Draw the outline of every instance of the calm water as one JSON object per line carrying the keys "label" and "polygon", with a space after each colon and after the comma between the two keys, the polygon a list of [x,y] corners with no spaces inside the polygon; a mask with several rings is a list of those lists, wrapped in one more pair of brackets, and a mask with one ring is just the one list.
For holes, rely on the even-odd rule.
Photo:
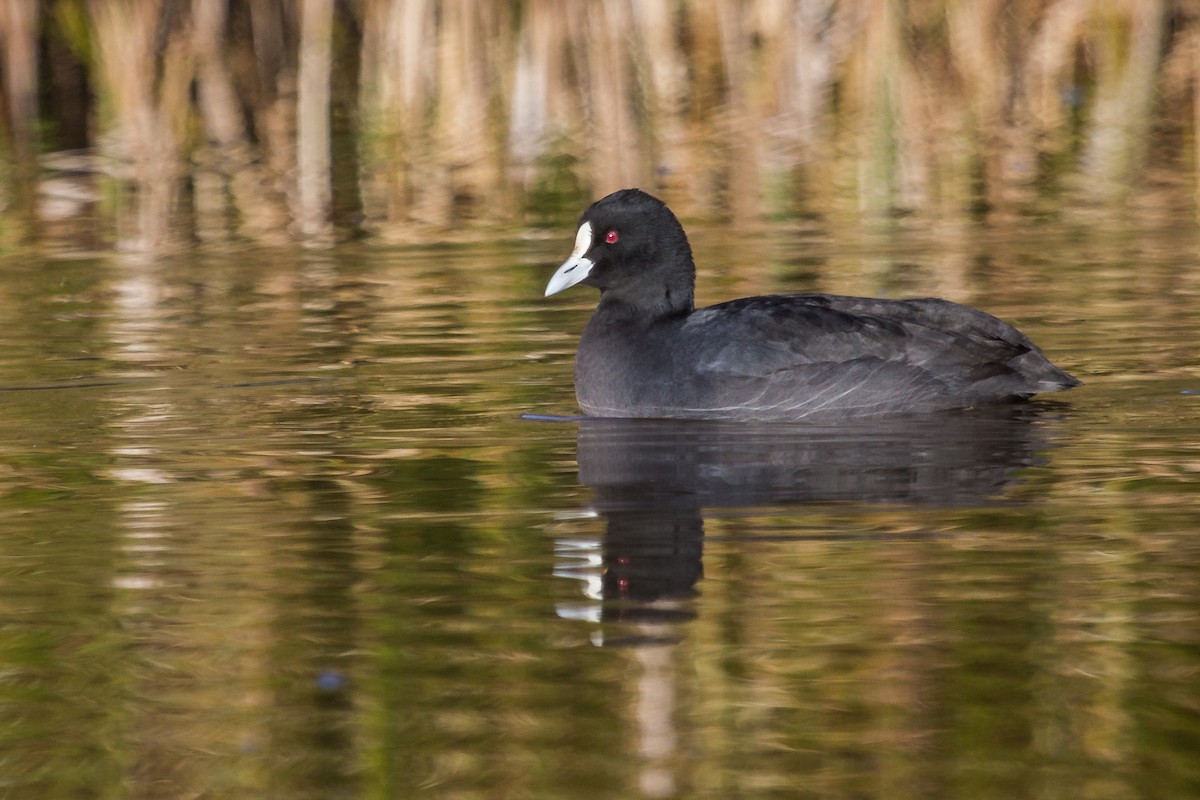
{"label": "calm water", "polygon": [[1195,223],[1137,225],[1082,219],[1004,231],[905,228],[868,234],[789,226],[733,233],[719,226],[694,229],[703,303],[759,292],[811,289],[864,294],[941,294],[1014,320],[1088,386],[1030,407],[834,428],[537,421],[522,416],[574,414],[570,358],[595,296],[584,288],[544,301],[543,282],[569,249],[572,235],[406,249],[354,243],[328,252],[201,250],[151,260],[82,253],[7,259],[0,267],[0,797],[691,798],[1192,798],[1200,795],[1200,286]]}

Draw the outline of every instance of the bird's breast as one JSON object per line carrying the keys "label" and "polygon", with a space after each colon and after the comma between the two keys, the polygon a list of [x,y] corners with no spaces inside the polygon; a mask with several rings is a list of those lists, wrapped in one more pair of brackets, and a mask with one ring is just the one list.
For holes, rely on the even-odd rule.
{"label": "bird's breast", "polygon": [[646,409],[657,406],[669,398],[676,383],[676,359],[669,346],[651,331],[636,325],[589,324],[580,341],[575,360],[575,384],[577,399],[585,412],[600,416],[637,416]]}

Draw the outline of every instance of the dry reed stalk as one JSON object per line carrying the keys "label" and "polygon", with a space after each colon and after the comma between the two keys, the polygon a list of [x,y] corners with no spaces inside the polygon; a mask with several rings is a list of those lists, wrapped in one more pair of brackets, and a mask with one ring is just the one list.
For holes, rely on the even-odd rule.
{"label": "dry reed stalk", "polygon": [[554,149],[574,158],[580,157],[584,128],[578,91],[569,79],[570,45],[562,33],[570,29],[572,19],[567,6],[559,0],[529,0],[523,8],[522,23],[516,33],[517,41],[508,106],[508,133],[507,154],[514,191],[531,191],[540,180],[539,161]]}
{"label": "dry reed stalk", "polygon": [[892,212],[897,198],[896,171],[898,162],[897,127],[899,92],[898,76],[903,68],[901,47],[902,32],[895,0],[862,0],[861,5],[865,13],[859,49],[849,60],[846,87],[846,112],[851,117],[845,121],[855,133],[854,170],[854,190],[858,211],[870,218],[878,218]]}
{"label": "dry reed stalk", "polygon": [[182,170],[181,155],[183,138],[190,110],[189,88],[193,73],[189,37],[164,17],[162,0],[92,0],[88,7],[93,25],[97,68],[94,80],[101,102],[108,136],[101,140],[106,155],[129,165],[132,189],[129,208],[119,203],[117,218],[118,247],[140,251],[155,250],[170,242],[171,215],[177,203]]}
{"label": "dry reed stalk", "polygon": [[545,30],[548,15],[541,13],[545,3],[531,2],[525,8],[526,20],[519,30],[513,75],[513,87],[509,103],[508,148],[511,176],[517,184],[526,189],[532,186],[535,176],[533,167],[546,148],[549,125],[547,97],[549,92],[551,53],[558,49],[553,47],[556,36],[545,37],[538,35]]}
{"label": "dry reed stalk", "polygon": [[223,51],[223,36],[228,13],[227,0],[193,0],[191,5],[192,19],[192,40],[196,58],[196,85],[198,105],[210,139],[221,147],[243,144],[246,138],[232,81],[225,63]]}
{"label": "dry reed stalk", "polygon": [[421,156],[422,144],[428,129],[425,110],[432,96],[435,83],[434,6],[431,0],[368,0],[363,9],[363,34],[359,103],[361,124],[360,137],[360,187],[364,212],[373,225],[409,219],[418,189],[413,180],[414,164],[426,161]]}
{"label": "dry reed stalk", "polygon": [[582,9],[582,20],[576,32],[577,38],[571,43],[585,55],[580,68],[585,76],[582,92],[586,122],[587,174],[594,193],[600,197],[620,188],[647,184],[652,172],[646,167],[646,149],[638,136],[633,109],[631,63],[637,43],[628,33],[632,26],[629,7],[622,3],[586,3]]}
{"label": "dry reed stalk", "polygon": [[[975,190],[971,186],[971,161],[982,165],[983,191],[988,203],[995,209],[1009,208],[1029,199],[1027,191],[1036,176],[1037,156],[1033,139],[1022,115],[1018,116],[1012,102],[1017,92],[1016,82],[1020,79],[1009,60],[1008,49],[1017,10],[1001,0],[981,0],[947,9],[949,61],[960,82],[955,88],[957,98],[963,100],[958,140],[963,142],[970,153],[955,172],[963,179],[957,185],[945,187],[960,208],[969,203]],[[943,106],[956,106],[942,97]],[[930,82],[936,81],[938,76],[930,76]]]}
{"label": "dry reed stalk", "polygon": [[439,164],[441,190],[437,195],[437,204],[428,207],[425,216],[443,225],[454,221],[460,206],[485,205],[498,176],[493,172],[489,138],[492,128],[489,112],[500,65],[495,57],[500,16],[496,4],[477,4],[464,0],[453,0],[442,5],[437,44],[437,91],[433,134],[438,150],[434,161]]}
{"label": "dry reed stalk", "polygon": [[760,217],[762,192],[761,135],[762,111],[755,96],[755,75],[750,38],[751,33],[743,0],[719,0],[716,4],[720,46],[727,86],[725,117],[724,124],[728,157],[725,182],[726,188],[724,202],[725,209],[735,222],[741,223]]}
{"label": "dry reed stalk", "polygon": [[297,231],[304,238],[317,242],[326,239],[332,231],[331,209],[332,205],[330,108],[333,11],[333,0],[300,0],[300,36],[298,64],[296,171],[297,191],[294,212]]}
{"label": "dry reed stalk", "polygon": [[3,78],[2,94],[6,102],[0,123],[6,123],[7,130],[0,129],[0,135],[6,134],[12,153],[4,153],[4,143],[0,141],[0,156],[11,156],[9,164],[0,166],[4,173],[0,186],[0,214],[11,206],[13,218],[22,220],[16,229],[18,239],[31,238],[36,232],[36,213],[35,202],[38,173],[36,159],[38,148],[38,41],[40,10],[38,4],[24,0],[0,0],[0,74]]}
{"label": "dry reed stalk", "polygon": [[294,206],[296,185],[290,178],[296,171],[296,67],[294,51],[288,46],[289,39],[294,39],[297,26],[295,3],[258,1],[249,5],[254,54],[258,73],[258,95],[252,109],[255,132],[262,145],[261,152],[266,157],[264,175],[274,182],[269,193],[275,197],[289,197]]}
{"label": "dry reed stalk", "polygon": [[395,37],[390,35],[395,5],[377,0],[368,0],[362,6],[363,32],[360,55],[359,106],[360,131],[359,142],[359,188],[364,214],[369,226],[387,218],[395,186],[394,171],[387,168],[389,163],[399,163],[395,140],[398,135],[385,121],[383,109],[394,109],[397,81]]}
{"label": "dry reed stalk", "polygon": [[0,0],[0,51],[2,62],[0,73],[3,77],[3,95],[6,101],[6,118],[9,136],[17,161],[29,162],[36,153],[38,80],[37,64],[39,51],[38,42],[40,10],[38,5],[27,0]]}
{"label": "dry reed stalk", "polygon": [[1098,29],[1093,40],[1097,63],[1095,100],[1082,166],[1082,176],[1097,195],[1108,200],[1121,200],[1129,194],[1132,180],[1142,165],[1151,128],[1156,79],[1163,54],[1162,47],[1166,10],[1163,0],[1096,0],[1101,4],[1093,23]]}
{"label": "dry reed stalk", "polygon": [[749,52],[755,68],[744,78],[750,83],[745,93],[756,107],[752,110],[759,136],[757,145],[761,208],[771,214],[795,211],[799,182],[805,181],[804,194],[813,192],[825,182],[833,118],[832,97],[837,71],[847,56],[848,34],[854,30],[855,3],[830,0],[759,0],[746,15]]}
{"label": "dry reed stalk", "polygon": [[[760,137],[759,179],[762,183],[761,198],[771,212],[776,213],[789,204],[783,197],[791,194],[791,187],[798,174],[804,142],[811,142],[814,134],[808,101],[797,89],[800,80],[808,76],[797,67],[804,60],[817,65],[828,54],[816,36],[808,37],[816,31],[804,24],[803,11],[811,12],[817,4],[794,4],[781,0],[764,1],[756,4],[750,19],[749,33],[759,44],[753,77]],[[805,88],[812,89],[812,84],[806,81]]]}
{"label": "dry reed stalk", "polygon": [[819,147],[828,133],[831,90],[836,73],[846,56],[846,17],[832,0],[824,2],[804,3],[792,8],[783,7],[783,12],[788,12],[778,23],[769,22],[765,24],[788,33],[781,45],[779,73],[780,89],[779,124],[787,127],[781,133],[801,148]]}
{"label": "dry reed stalk", "polygon": [[680,210],[686,213],[697,203],[691,181],[695,161],[686,118],[688,98],[688,65],[676,32],[679,24],[679,16],[670,0],[647,0],[631,5],[632,22],[642,49],[637,59],[637,79],[645,95],[646,129],[651,162],[655,172],[655,187]]}
{"label": "dry reed stalk", "polygon": [[1190,143],[1190,149],[1181,155],[1181,161],[1187,165],[1193,199],[1194,213],[1200,212],[1200,113],[1200,29],[1191,28],[1180,32],[1173,43],[1161,70],[1162,103],[1164,107],[1181,109],[1179,124],[1184,127],[1190,126],[1190,135],[1184,139]]}
{"label": "dry reed stalk", "polygon": [[727,80],[716,6],[710,2],[685,7],[679,24],[685,31],[687,46],[678,45],[690,79],[685,88],[683,120],[686,127],[685,153],[691,170],[684,180],[693,213],[710,214],[719,210],[727,151],[727,120],[723,119],[724,101]]}
{"label": "dry reed stalk", "polygon": [[1064,95],[1078,92],[1071,72],[1095,0],[1060,0],[1049,5],[1041,17],[1040,23],[1022,45],[1025,55],[1019,67],[1022,79],[1020,86],[1022,101],[1031,119],[1031,124],[1042,139],[1043,147],[1064,147],[1068,125],[1067,111],[1071,104],[1064,103]]}
{"label": "dry reed stalk", "polygon": [[893,45],[896,53],[896,66],[888,81],[892,95],[889,102],[893,116],[893,140],[894,154],[892,200],[888,212],[901,211],[909,213],[935,209],[939,197],[936,187],[939,178],[949,171],[942,159],[949,144],[958,138],[962,117],[962,107],[946,98],[928,83],[928,76],[937,63],[937,53],[924,50],[913,52],[904,36],[912,23],[897,10],[897,33],[903,37]]}
{"label": "dry reed stalk", "polygon": [[[198,165],[194,170],[197,233],[203,238],[223,238],[230,215],[227,201],[226,186],[242,234],[255,239],[279,241],[286,225],[286,213],[272,191],[268,176],[264,174],[257,152],[248,139],[241,108],[227,64],[223,46],[228,10],[227,0],[192,0],[192,42],[196,57],[196,94],[198,108],[212,146],[211,170]],[[207,180],[213,191],[205,192],[200,189]],[[210,225],[203,225],[204,218],[212,220]],[[204,214],[206,199],[209,212]],[[219,178],[209,182],[209,175]]]}
{"label": "dry reed stalk", "polygon": [[433,15],[435,26],[433,60],[429,67],[432,71],[430,114],[424,119],[419,133],[420,155],[411,162],[411,177],[414,187],[412,213],[417,220],[439,226],[449,225],[454,216],[456,171],[469,168],[478,152],[479,138],[477,109],[468,106],[479,101],[481,87],[468,62],[481,54],[472,51],[475,41],[466,10],[459,1],[448,8],[435,7]]}
{"label": "dry reed stalk", "polygon": [[531,0],[521,8],[520,24],[512,36],[516,42],[508,94],[498,99],[504,106],[497,116],[506,120],[508,139],[506,149],[499,157],[507,163],[509,203],[514,209],[523,209],[531,222],[556,224],[559,220],[573,219],[581,206],[599,193],[591,184],[591,153],[593,142],[585,81],[588,57],[585,31],[580,28],[585,8],[576,0]]}
{"label": "dry reed stalk", "polygon": [[503,216],[508,155],[503,105],[513,96],[512,56],[504,44],[515,38],[508,13],[494,4],[481,5],[462,1],[438,6],[426,0],[400,0],[367,5],[364,18],[381,27],[365,37],[362,63],[363,85],[360,107],[365,126],[363,170],[367,177],[364,204],[370,214],[396,221],[412,220],[444,227],[463,213]]}
{"label": "dry reed stalk", "polygon": [[828,211],[836,207],[840,197],[838,171],[845,149],[842,127],[852,115],[834,107],[835,92],[844,92],[851,68],[848,63],[857,50],[871,7],[860,0],[809,0],[799,3],[784,3],[783,7],[791,21],[789,26],[779,20],[770,27],[787,32],[779,47],[781,54],[777,65],[780,97],[777,119],[769,124],[785,153],[794,151],[798,173],[790,191],[793,205]]}
{"label": "dry reed stalk", "polygon": [[391,3],[369,3],[365,9],[360,110],[364,125],[363,151],[364,206],[369,216],[394,222],[410,220],[442,226],[452,223],[462,213],[504,216],[507,155],[503,105],[512,95],[511,56],[504,43],[514,38],[508,13],[494,4],[482,5],[461,0],[439,6],[426,0],[397,0]]}

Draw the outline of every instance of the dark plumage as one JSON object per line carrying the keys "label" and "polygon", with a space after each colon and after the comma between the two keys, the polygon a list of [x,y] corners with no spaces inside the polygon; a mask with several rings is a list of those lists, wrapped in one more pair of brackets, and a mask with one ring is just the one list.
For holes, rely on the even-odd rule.
{"label": "dark plumage", "polygon": [[576,395],[583,411],[592,416],[798,420],[940,410],[1004,402],[1076,386],[1081,382],[1049,362],[1039,349],[1015,328],[983,312],[940,299],[889,300],[825,295],[776,295],[738,299],[696,311],[693,304],[695,269],[687,237],[673,213],[659,200],[637,189],[624,189],[597,201],[581,215],[575,250],[553,276],[546,289],[547,296],[581,282],[601,289],[600,301],[580,340],[575,363]]}

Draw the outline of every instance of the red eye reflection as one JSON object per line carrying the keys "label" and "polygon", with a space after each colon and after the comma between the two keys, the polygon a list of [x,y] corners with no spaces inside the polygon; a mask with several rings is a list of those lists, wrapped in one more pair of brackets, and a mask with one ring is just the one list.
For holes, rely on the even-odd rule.
{"label": "red eye reflection", "polygon": [[619,236],[616,230],[610,230],[605,234],[605,239],[606,243],[610,244],[614,244],[619,240]]}

